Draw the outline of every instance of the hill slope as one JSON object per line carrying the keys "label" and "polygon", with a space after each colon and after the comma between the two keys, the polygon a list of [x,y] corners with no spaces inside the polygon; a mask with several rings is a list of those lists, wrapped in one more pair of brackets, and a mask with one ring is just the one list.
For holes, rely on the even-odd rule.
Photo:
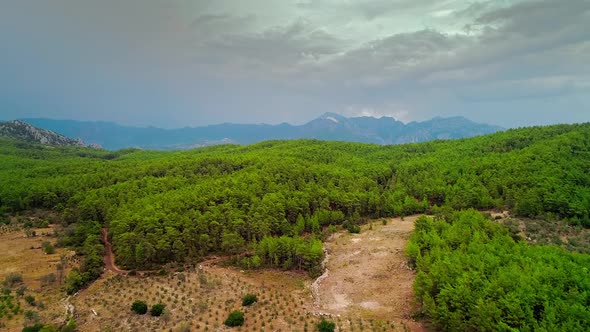
{"label": "hill slope", "polygon": [[[518,215],[569,218],[573,224],[590,224],[590,124],[519,129],[469,139],[391,146],[306,140],[290,141],[270,141],[248,146],[217,146],[188,151],[166,152],[126,150],[112,152],[83,149],[25,149],[7,141],[0,145],[3,160],[0,166],[0,208],[8,212],[34,208],[60,208],[70,223],[86,221],[110,226],[118,263],[124,267],[138,267],[174,261],[179,258],[223,249],[224,234],[229,233],[238,241],[259,241],[266,236],[317,232],[324,226],[359,220],[363,217],[399,216],[429,211],[437,206],[456,209],[475,208],[481,209],[508,208]],[[139,258],[133,248],[141,243],[160,248]],[[173,244],[184,233],[182,245]],[[125,233],[140,235],[130,240]]]}

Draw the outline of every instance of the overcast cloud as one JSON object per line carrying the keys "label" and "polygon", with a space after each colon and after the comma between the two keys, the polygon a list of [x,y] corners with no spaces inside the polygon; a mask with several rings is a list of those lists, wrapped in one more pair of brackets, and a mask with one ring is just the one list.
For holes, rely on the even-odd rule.
{"label": "overcast cloud", "polygon": [[590,121],[590,0],[521,1],[517,0],[365,0],[361,1],[311,0],[286,1],[184,0],[0,0],[0,119],[39,117],[113,121],[128,125],[171,127],[195,126],[225,122],[254,123],[305,122],[325,112],[334,112],[349,116],[361,115],[392,116],[404,121],[422,120],[437,116],[462,115],[474,120],[510,127],[538,124]]}

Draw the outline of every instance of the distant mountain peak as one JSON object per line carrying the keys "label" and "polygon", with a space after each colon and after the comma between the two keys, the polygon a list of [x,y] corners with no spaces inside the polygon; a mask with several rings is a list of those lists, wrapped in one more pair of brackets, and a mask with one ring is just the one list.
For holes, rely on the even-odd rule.
{"label": "distant mountain peak", "polygon": [[330,112],[326,112],[316,119],[325,120],[327,120],[337,123],[343,122],[349,119],[346,117],[336,113]]}
{"label": "distant mountain peak", "polygon": [[463,116],[458,116],[458,115],[456,116],[445,117],[437,116],[435,117],[428,121],[455,121],[474,122]]}
{"label": "distant mountain peak", "polygon": [[340,122],[337,118],[329,116],[327,117],[326,117],[323,119],[331,121],[335,123],[339,123]]}
{"label": "distant mountain peak", "polygon": [[24,141],[32,143],[37,143],[55,146],[85,146],[81,139],[72,139],[49,130],[36,127],[26,122],[18,120],[11,121],[0,123],[0,137],[4,137],[12,139]]}

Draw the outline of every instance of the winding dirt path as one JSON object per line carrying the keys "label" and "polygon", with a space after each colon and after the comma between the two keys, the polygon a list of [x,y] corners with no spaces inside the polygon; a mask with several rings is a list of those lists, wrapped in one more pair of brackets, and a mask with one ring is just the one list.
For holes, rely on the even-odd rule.
{"label": "winding dirt path", "polygon": [[105,246],[105,254],[103,259],[106,269],[118,274],[126,275],[129,271],[121,269],[115,265],[114,259],[114,255],[112,249],[112,245],[109,239],[108,234],[108,229],[103,227],[102,232],[102,240]]}

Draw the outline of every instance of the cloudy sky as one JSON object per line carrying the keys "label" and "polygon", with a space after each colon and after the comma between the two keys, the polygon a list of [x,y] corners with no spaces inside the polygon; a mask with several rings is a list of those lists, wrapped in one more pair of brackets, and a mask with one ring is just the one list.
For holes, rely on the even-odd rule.
{"label": "cloudy sky", "polygon": [[463,115],[473,120],[511,127],[538,124],[590,121],[590,0],[523,1],[519,0],[280,0],[0,0],[0,119],[39,117],[110,121],[137,126],[181,127],[226,122],[251,123],[303,123],[325,112],[334,112],[349,116],[365,115],[392,116],[403,121],[423,120],[437,116]]}

